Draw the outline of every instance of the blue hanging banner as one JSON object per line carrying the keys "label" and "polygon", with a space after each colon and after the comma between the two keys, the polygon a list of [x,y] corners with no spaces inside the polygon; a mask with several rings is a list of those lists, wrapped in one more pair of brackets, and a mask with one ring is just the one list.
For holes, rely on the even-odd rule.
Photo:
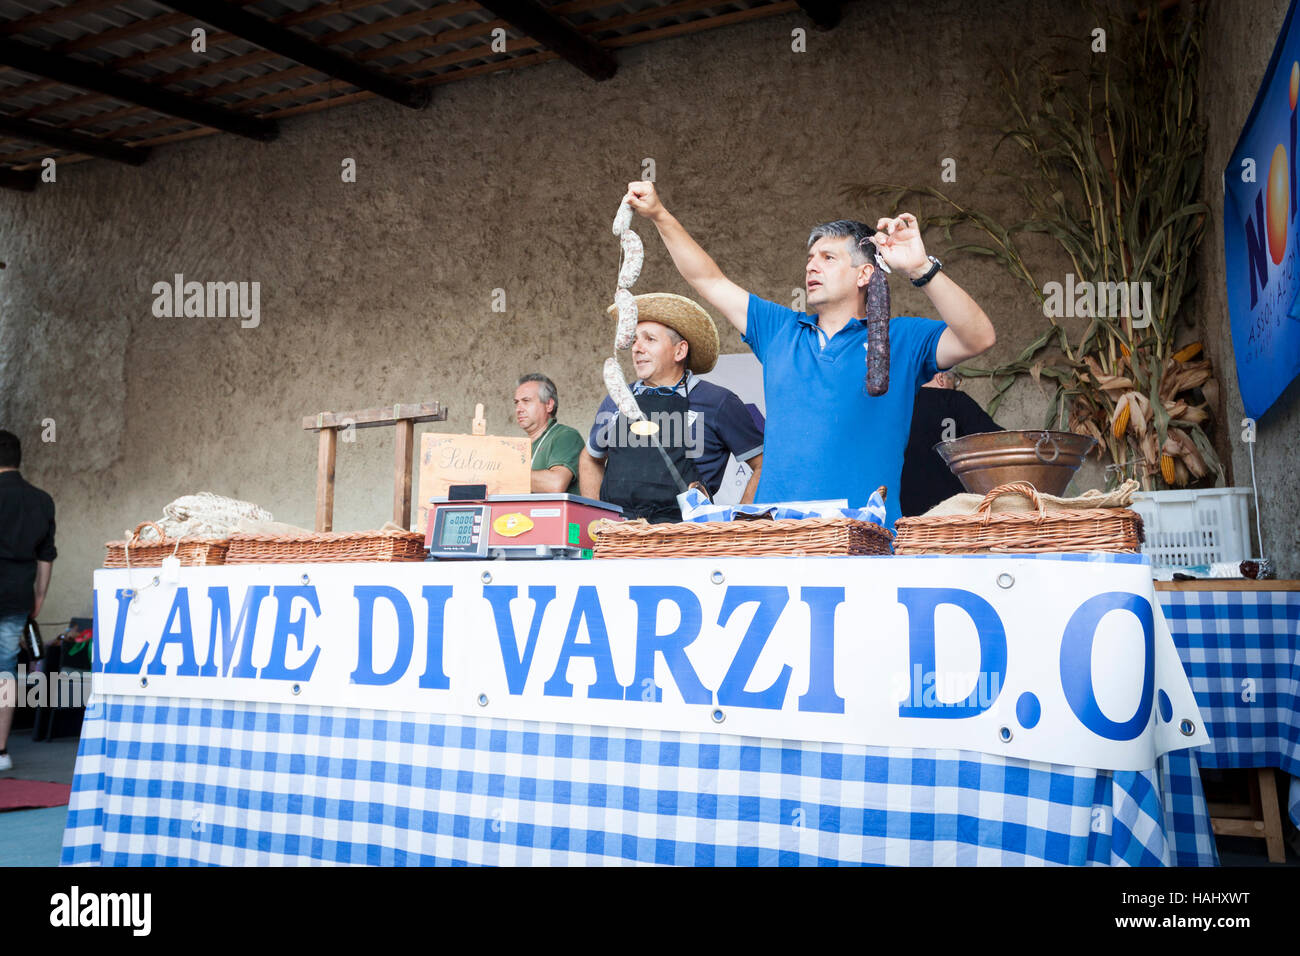
{"label": "blue hanging banner", "polygon": [[1292,1],[1255,102],[1224,175],[1224,238],[1227,292],[1239,387],[1246,414],[1256,419],[1266,412],[1300,371],[1300,260],[1300,238],[1295,231],[1300,192],[1297,188],[1297,103],[1300,98],[1300,30],[1295,19],[1296,3]]}

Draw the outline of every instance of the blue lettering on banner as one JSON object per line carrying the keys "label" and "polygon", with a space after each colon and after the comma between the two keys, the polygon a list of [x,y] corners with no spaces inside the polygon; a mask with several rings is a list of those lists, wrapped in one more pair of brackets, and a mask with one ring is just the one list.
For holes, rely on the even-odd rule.
{"label": "blue lettering on banner", "polygon": [[309,681],[322,649],[316,645],[306,662],[295,668],[287,668],[287,658],[289,639],[294,638],[298,651],[304,650],[307,609],[303,607],[301,615],[291,619],[292,604],[295,599],[300,598],[306,601],[315,615],[320,617],[320,609],[315,586],[294,585],[290,586],[278,586],[273,589],[273,595],[277,602],[277,614],[269,661],[259,674],[263,679]]}
{"label": "blue lettering on banner", "polygon": [[[146,670],[147,674],[160,675],[166,674],[167,669],[161,658],[164,650],[170,644],[178,644],[182,651],[182,662],[174,673],[178,676],[198,676],[199,670],[195,655],[187,587],[179,587],[177,591],[159,642],[153,657]],[[177,628],[173,631],[173,622],[177,623]]]}
{"label": "blue lettering on banner", "polygon": [[534,605],[532,620],[523,653],[519,650],[509,603],[517,597],[518,588],[514,586],[485,585],[483,589],[484,598],[489,601],[492,608],[507,681],[508,692],[512,695],[519,695],[523,692],[536,648],[545,611],[556,595],[556,588],[552,586],[529,586],[528,595]]}
{"label": "blue lettering on banner", "polygon": [[[932,682],[923,690],[915,685],[898,710],[900,717],[915,717],[953,719],[976,716],[989,708],[1000,694],[1007,668],[1007,644],[1005,630],[1000,618],[990,603],[973,592],[950,588],[898,588],[898,601],[907,608],[909,623],[910,672],[914,675],[936,674],[935,619],[937,608],[942,605],[951,605],[965,611],[975,625],[980,649],[980,660],[975,688],[964,701],[954,704],[938,703]],[[981,685],[993,687],[992,694],[979,695]],[[920,699],[922,704],[907,703]]]}
{"label": "blue lettering on banner", "polygon": [[[684,651],[699,635],[702,622],[702,611],[698,596],[688,588],[677,586],[629,586],[629,597],[637,604],[637,626],[634,679],[626,691],[626,699],[640,698],[642,687],[653,687],[653,701],[662,702],[662,690],[654,680],[656,654],[662,655],[666,666],[685,702],[689,704],[711,704],[713,694],[702,684]],[[665,601],[675,603],[680,613],[680,623],[675,631],[662,635],[657,633],[658,607]]]}
{"label": "blue lettering on banner", "polygon": [[[1150,719],[1153,702],[1154,678],[1154,629],[1153,610],[1149,601],[1139,595],[1127,592],[1109,592],[1089,598],[1074,612],[1066,626],[1060,653],[1060,674],[1066,699],[1071,709],[1085,727],[1102,737],[1117,741],[1133,740],[1142,733]],[[1092,656],[1095,633],[1103,617],[1112,611],[1127,611],[1136,616],[1142,627],[1144,644],[1144,675],[1140,701],[1133,717],[1125,722],[1113,722],[1103,714],[1095,697],[1092,679]]]}
{"label": "blue lettering on banner", "polygon": [[446,604],[453,592],[452,587],[427,585],[422,588],[422,596],[425,600],[427,611],[426,650],[426,668],[419,680],[419,687],[423,689],[450,689],[450,681],[445,672],[443,662],[444,652],[444,624]]}
{"label": "blue lettering on banner", "polygon": [[800,592],[800,599],[810,607],[809,683],[807,692],[798,699],[798,711],[843,714],[846,700],[836,694],[834,683],[834,649],[836,608],[845,601],[845,589],[841,587],[803,587]]}
{"label": "blue lettering on banner", "polygon": [[147,641],[137,655],[129,662],[123,660],[123,648],[128,610],[131,598],[124,600],[125,595],[135,595],[130,589],[119,589],[115,592],[117,603],[117,615],[114,631],[113,646],[109,660],[103,664],[103,672],[107,674],[137,674],[150,646]]}
{"label": "blue lettering on banner", "polygon": [[[544,696],[572,697],[573,688],[567,677],[568,664],[573,657],[591,657],[596,669],[596,681],[588,687],[587,699],[620,700],[624,698],[625,688],[618,683],[613,664],[606,626],[596,586],[585,585],[579,588],[555,671],[543,687]],[[579,625],[585,620],[589,641],[581,644],[576,641]]]}
{"label": "blue lettering on banner", "polygon": [[[254,585],[247,590],[236,622],[232,628],[228,587],[209,587],[208,594],[211,610],[210,634],[207,660],[200,670],[200,677],[217,677],[216,652],[219,646],[221,650],[221,677],[257,678],[257,671],[251,662],[258,611],[262,601],[271,593],[268,585]],[[242,633],[243,637],[239,662],[232,668],[237,644]],[[222,632],[218,646],[218,629]]]}
{"label": "blue lettering on banner", "polygon": [[789,599],[788,588],[775,586],[730,586],[727,590],[718,618],[718,626],[724,627],[734,611],[743,604],[755,603],[759,605],[732,662],[717,691],[718,704],[724,706],[737,706],[770,709],[781,709],[793,669],[786,663],[774,683],[763,691],[748,691],[744,689],[774,627]]}
{"label": "blue lettering on banner", "polygon": [[[407,671],[413,649],[414,627],[411,608],[402,592],[391,586],[359,586],[354,586],[354,597],[358,604],[358,651],[357,664],[350,677],[352,683],[364,685],[382,686],[394,683]],[[387,601],[395,610],[397,621],[397,647],[393,663],[383,674],[375,673],[373,657],[373,623],[375,602],[380,599]]]}

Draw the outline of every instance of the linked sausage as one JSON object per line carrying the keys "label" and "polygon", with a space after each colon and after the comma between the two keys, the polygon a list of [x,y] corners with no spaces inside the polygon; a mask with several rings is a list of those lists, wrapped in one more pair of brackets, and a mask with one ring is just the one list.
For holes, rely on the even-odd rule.
{"label": "linked sausage", "polygon": [[628,289],[636,282],[640,275],[644,257],[644,250],[642,242],[634,231],[627,229],[621,234],[620,239],[624,257],[618,280],[618,287],[622,289]]}
{"label": "linked sausage", "polygon": [[635,341],[638,316],[638,308],[635,298],[631,292],[624,288],[620,288],[616,291],[615,299],[618,315],[618,323],[615,344],[616,349],[623,350],[629,349]]}
{"label": "linked sausage", "polygon": [[645,416],[624,380],[622,369],[617,359],[611,356],[605,360],[603,375],[608,394],[613,398],[620,412],[631,422],[642,420]]}
{"label": "linked sausage", "polygon": [[614,236],[621,237],[626,230],[630,228],[633,212],[629,202],[625,199],[620,205],[618,212],[614,221],[612,229]]}
{"label": "linked sausage", "polygon": [[889,334],[890,312],[890,294],[887,279],[882,268],[876,267],[868,283],[866,301],[866,320],[868,331],[866,385],[868,395],[875,397],[886,393],[889,386],[890,349]]}

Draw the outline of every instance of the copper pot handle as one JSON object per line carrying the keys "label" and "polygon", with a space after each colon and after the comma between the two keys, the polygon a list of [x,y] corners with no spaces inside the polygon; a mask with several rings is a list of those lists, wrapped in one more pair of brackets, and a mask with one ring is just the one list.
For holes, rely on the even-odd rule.
{"label": "copper pot handle", "polygon": [[[1035,456],[1041,463],[1048,464],[1054,463],[1060,456],[1060,449],[1053,436],[1048,431],[1044,431],[1036,443],[1034,447]],[[1052,449],[1052,456],[1048,458],[1044,456],[1042,449],[1044,442],[1049,442]]]}
{"label": "copper pot handle", "polygon": [[992,505],[996,499],[1006,494],[1018,494],[1028,499],[1037,509],[1040,517],[1046,517],[1045,507],[1035,487],[1027,482],[1012,482],[996,487],[987,493],[976,509],[975,514],[984,513],[986,524],[992,514]]}

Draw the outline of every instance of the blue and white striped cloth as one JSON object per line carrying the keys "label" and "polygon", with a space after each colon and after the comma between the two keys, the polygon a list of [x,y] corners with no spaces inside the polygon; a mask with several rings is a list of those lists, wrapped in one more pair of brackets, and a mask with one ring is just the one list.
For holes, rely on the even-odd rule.
{"label": "blue and white striped cloth", "polygon": [[502,720],[255,703],[108,696],[86,710],[61,863],[139,866],[173,865],[426,864],[574,865],[641,864],[716,865],[1182,865],[1218,863],[1199,778],[1186,750],[1166,755],[1157,771],[1111,773],[952,750],[908,750]]}
{"label": "blue and white striped cloth", "polygon": [[712,504],[698,489],[689,489],[677,498],[685,522],[697,523],[730,521],[738,514],[751,515],[770,514],[773,519],[793,519],[838,517],[871,522],[884,526],[886,518],[885,503],[879,492],[874,492],[864,508],[848,508],[846,500],[827,502],[796,502],[772,504],[730,505]]}
{"label": "blue and white striped cloth", "polygon": [[1201,767],[1216,769],[1278,767],[1291,777],[1288,816],[1300,826],[1300,710],[1300,591],[1163,591],[1157,593],[1212,744],[1194,751]]}

